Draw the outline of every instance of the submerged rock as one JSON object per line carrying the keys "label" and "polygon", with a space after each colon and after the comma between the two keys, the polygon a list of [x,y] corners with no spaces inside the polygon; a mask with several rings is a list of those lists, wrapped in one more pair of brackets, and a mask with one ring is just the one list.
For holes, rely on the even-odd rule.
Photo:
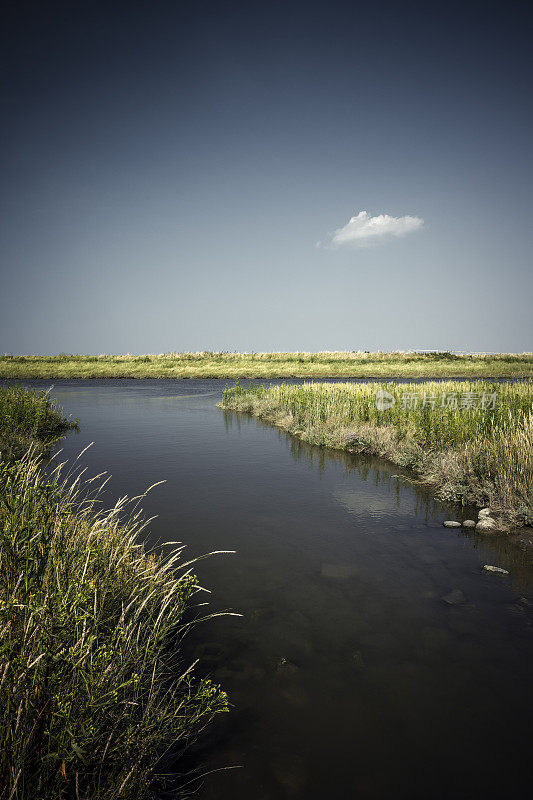
{"label": "submerged rock", "polygon": [[276,670],[279,674],[288,675],[292,675],[296,674],[299,670],[298,666],[284,657],[280,657],[276,663]]}
{"label": "submerged rock", "polygon": [[306,764],[302,758],[293,753],[286,753],[276,756],[272,761],[271,768],[276,781],[284,787],[283,795],[300,795],[305,787],[307,780]]}
{"label": "submerged rock", "polygon": [[484,565],[483,570],[488,572],[501,574],[508,575],[509,571],[500,567],[489,565]]}
{"label": "submerged rock", "polygon": [[308,707],[311,703],[308,693],[305,690],[298,682],[292,681],[287,681],[284,686],[280,686],[278,689],[280,697],[286,702],[295,707],[302,708]]}
{"label": "submerged rock", "polygon": [[426,648],[433,650],[442,650],[449,645],[453,635],[447,629],[434,626],[427,626],[422,629],[420,643]]}
{"label": "submerged rock", "polygon": [[233,681],[242,681],[247,682],[254,677],[252,667],[250,663],[242,659],[234,659],[229,662],[215,671],[216,679],[222,681],[230,680]]}
{"label": "submerged rock", "polygon": [[524,617],[525,613],[525,608],[518,603],[511,603],[509,604],[505,604],[504,608],[510,613]]}
{"label": "submerged rock", "polygon": [[353,666],[358,670],[364,670],[366,666],[362,654],[360,650],[359,650],[353,654],[352,659]]}
{"label": "submerged rock", "polygon": [[227,647],[222,643],[214,641],[198,644],[194,651],[194,658],[211,667],[227,662],[229,656]]}
{"label": "submerged rock", "polygon": [[448,605],[453,606],[461,605],[466,602],[466,598],[463,592],[459,589],[454,589],[449,593],[441,597],[441,600]]}
{"label": "submerged rock", "polygon": [[462,525],[465,528],[475,528],[477,523],[473,520],[467,519],[468,520],[463,520]]}
{"label": "submerged rock", "polygon": [[355,570],[351,566],[344,564],[323,564],[321,571],[322,576],[327,578],[342,579],[346,579],[351,577],[355,574]]}
{"label": "submerged rock", "polygon": [[455,521],[448,520],[443,522],[444,527],[451,528],[460,528],[462,523]]}

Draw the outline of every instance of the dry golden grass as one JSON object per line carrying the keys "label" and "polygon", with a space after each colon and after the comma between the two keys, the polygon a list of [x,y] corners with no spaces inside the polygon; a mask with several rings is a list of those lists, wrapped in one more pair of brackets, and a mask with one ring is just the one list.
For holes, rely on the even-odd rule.
{"label": "dry golden grass", "polygon": [[208,351],[135,356],[129,354],[88,356],[64,354],[57,356],[0,356],[0,376],[6,378],[231,378],[237,378],[344,377],[348,378],[367,377],[385,378],[394,377],[429,378],[434,377],[517,377],[533,376],[533,354],[482,354],[460,355],[438,352],[324,352],[312,353],[308,352],[238,353]]}

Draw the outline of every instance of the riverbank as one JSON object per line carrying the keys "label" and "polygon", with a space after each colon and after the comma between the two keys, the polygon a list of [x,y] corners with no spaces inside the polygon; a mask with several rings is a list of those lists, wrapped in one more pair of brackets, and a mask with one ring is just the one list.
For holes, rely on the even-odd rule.
{"label": "riverbank", "polygon": [[281,353],[246,353],[200,352],[136,356],[128,355],[112,355],[6,356],[0,357],[0,378],[24,379],[99,378],[172,378],[181,379],[204,378],[251,379],[302,378],[374,378],[378,379],[397,378],[411,379],[456,378],[520,378],[533,377],[533,354],[459,355],[441,352],[425,353],[413,352],[377,353],[355,352]]}
{"label": "riverbank", "polygon": [[[179,775],[173,781],[163,773],[175,772],[175,761],[215,714],[228,709],[226,694],[210,680],[193,677],[192,666],[184,663],[180,642],[197,617],[199,587],[190,565],[182,560],[183,546],[173,548],[165,558],[146,553],[140,538],[145,526],[137,510],[140,497],[130,506],[124,497],[110,511],[102,511],[91,480],[85,481],[82,470],[64,480],[59,469],[48,475],[41,468],[42,451],[35,455],[36,445],[49,445],[51,428],[57,433],[72,426],[44,394],[17,389],[21,428],[18,439],[15,413],[0,416],[0,436],[14,443],[10,457],[3,453],[0,472],[0,800],[54,800],[59,797],[101,799],[113,797],[140,800],[154,796],[154,788],[178,796]],[[51,424],[31,427],[32,414],[39,414]],[[28,441],[34,449],[17,459],[15,452]],[[4,398],[4,411],[14,397]]]}
{"label": "riverbank", "polygon": [[249,413],[281,428],[311,444],[354,452],[363,452],[381,456],[401,466],[412,468],[423,482],[432,485],[439,498],[490,509],[494,524],[480,525],[490,532],[533,524],[533,382],[527,381],[522,383],[448,382],[416,384],[306,384],[299,386],[283,385],[245,389],[239,386],[226,389],[220,408]]}
{"label": "riverbank", "polygon": [[31,447],[35,455],[42,455],[68,431],[79,429],[77,420],[67,419],[60,408],[49,398],[46,392],[29,390],[18,387],[0,388],[0,452],[5,459],[20,458]]}

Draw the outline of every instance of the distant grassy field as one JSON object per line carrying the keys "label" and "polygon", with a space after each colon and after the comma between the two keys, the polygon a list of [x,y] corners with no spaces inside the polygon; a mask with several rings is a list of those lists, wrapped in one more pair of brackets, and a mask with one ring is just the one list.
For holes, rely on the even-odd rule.
{"label": "distant grassy field", "polygon": [[[239,386],[226,389],[221,408],[250,413],[284,429],[310,443],[355,452],[365,452],[385,457],[397,464],[415,469],[424,481],[433,485],[441,498],[489,507],[512,525],[533,524],[533,381],[491,383],[486,381],[445,382],[416,384],[340,383],[306,383],[297,386],[284,384],[246,389]],[[385,391],[386,407],[379,408],[375,397],[378,390]]]}
{"label": "distant grassy field", "polygon": [[71,378],[259,378],[378,378],[452,378],[533,377],[533,353],[486,355],[482,354],[462,355],[440,352],[419,352],[369,353],[365,352],[267,353],[198,352],[135,356],[129,355],[108,355],[90,356],[63,354],[56,356],[0,356],[0,377],[25,379],[38,378],[48,379]]}

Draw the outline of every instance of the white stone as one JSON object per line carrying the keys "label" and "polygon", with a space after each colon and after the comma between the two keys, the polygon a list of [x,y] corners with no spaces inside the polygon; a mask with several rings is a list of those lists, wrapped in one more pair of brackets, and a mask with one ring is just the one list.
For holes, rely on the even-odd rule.
{"label": "white stone", "polygon": [[476,531],[483,532],[497,532],[498,528],[495,520],[490,517],[485,516],[480,518],[476,526]]}
{"label": "white stone", "polygon": [[486,572],[497,573],[507,575],[509,574],[508,570],[495,566],[489,565],[484,565],[483,570],[488,571]]}
{"label": "white stone", "polygon": [[455,521],[448,520],[443,522],[443,525],[448,528],[460,528],[462,523]]}

